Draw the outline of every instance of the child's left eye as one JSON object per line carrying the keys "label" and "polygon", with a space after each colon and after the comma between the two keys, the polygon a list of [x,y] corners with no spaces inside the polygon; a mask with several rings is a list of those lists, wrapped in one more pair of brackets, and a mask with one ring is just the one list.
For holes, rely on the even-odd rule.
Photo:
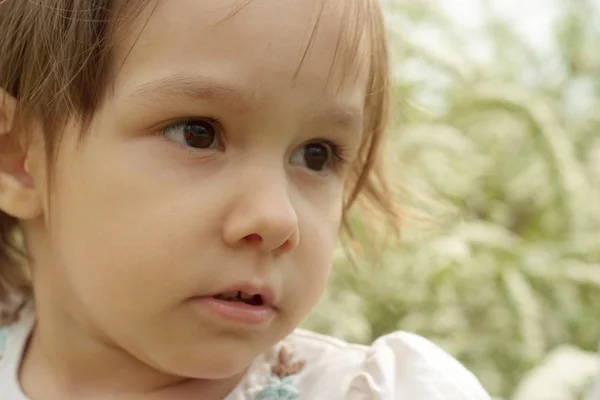
{"label": "child's left eye", "polygon": [[340,146],[332,142],[321,140],[319,141],[315,141],[305,144],[294,152],[291,158],[291,162],[294,164],[301,165],[315,172],[322,172],[328,168],[333,168],[339,163],[345,161]]}
{"label": "child's left eye", "polygon": [[202,119],[190,120],[184,120],[173,123],[162,129],[161,133],[168,139],[174,142],[190,148],[199,149],[221,148],[220,137],[220,128],[218,122],[207,118]]}

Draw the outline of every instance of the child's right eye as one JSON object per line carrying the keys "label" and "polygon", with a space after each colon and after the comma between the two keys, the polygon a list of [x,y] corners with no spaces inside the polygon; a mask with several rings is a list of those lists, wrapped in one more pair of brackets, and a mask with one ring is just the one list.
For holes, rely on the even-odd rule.
{"label": "child's right eye", "polygon": [[168,139],[183,146],[195,149],[202,149],[221,148],[219,129],[219,125],[217,121],[207,118],[199,119],[181,120],[171,124],[162,129],[162,134]]}

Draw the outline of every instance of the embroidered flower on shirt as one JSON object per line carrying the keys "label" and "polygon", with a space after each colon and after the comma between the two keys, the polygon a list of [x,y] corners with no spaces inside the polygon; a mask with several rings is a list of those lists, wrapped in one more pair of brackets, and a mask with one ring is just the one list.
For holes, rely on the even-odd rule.
{"label": "embroidered flower on shirt", "polygon": [[272,367],[272,374],[280,378],[285,378],[294,375],[298,373],[303,369],[305,365],[305,361],[299,361],[292,363],[292,356],[286,347],[282,347],[279,352],[278,359],[278,363]]}
{"label": "embroidered flower on shirt", "polygon": [[300,394],[299,389],[295,386],[293,381],[296,374],[300,372],[305,366],[305,361],[292,362],[292,358],[290,353],[286,347],[282,347],[278,356],[278,362],[270,368],[273,376],[269,379],[268,386],[258,393],[256,400],[295,400],[299,398]]}
{"label": "embroidered flower on shirt", "polygon": [[293,381],[294,375],[282,379],[278,377],[274,377],[270,378],[268,386],[258,394],[256,400],[295,400],[299,398],[300,392],[298,388],[294,385]]}

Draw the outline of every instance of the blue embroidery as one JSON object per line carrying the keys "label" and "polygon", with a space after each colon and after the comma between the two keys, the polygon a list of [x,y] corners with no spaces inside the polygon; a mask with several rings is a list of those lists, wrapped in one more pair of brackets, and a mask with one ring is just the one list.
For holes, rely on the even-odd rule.
{"label": "blue embroidery", "polygon": [[300,391],[293,383],[293,375],[282,379],[275,377],[270,378],[268,386],[259,393],[256,400],[297,400],[300,395]]}

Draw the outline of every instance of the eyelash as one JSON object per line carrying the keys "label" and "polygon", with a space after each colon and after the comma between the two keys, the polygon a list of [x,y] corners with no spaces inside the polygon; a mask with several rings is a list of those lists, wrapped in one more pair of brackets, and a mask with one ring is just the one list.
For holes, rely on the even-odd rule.
{"label": "eyelash", "polygon": [[[330,149],[332,157],[332,168],[338,168],[341,166],[348,164],[349,160],[350,149],[342,144],[332,140],[320,138],[316,138],[304,142],[301,146],[317,143],[325,144]],[[223,130],[221,122],[217,118],[209,117],[190,117],[175,120],[164,125],[158,130],[158,134],[166,140],[168,140],[165,135],[168,130],[183,125],[196,122],[208,122],[216,127],[217,133],[217,140],[223,142],[224,140],[222,133]],[[190,152],[196,151],[194,149],[190,148]]]}
{"label": "eyelash", "polygon": [[316,143],[324,143],[330,148],[332,153],[334,166],[337,166],[347,164],[348,158],[349,149],[345,147],[341,144],[330,140],[322,139],[313,139],[305,144]]}

